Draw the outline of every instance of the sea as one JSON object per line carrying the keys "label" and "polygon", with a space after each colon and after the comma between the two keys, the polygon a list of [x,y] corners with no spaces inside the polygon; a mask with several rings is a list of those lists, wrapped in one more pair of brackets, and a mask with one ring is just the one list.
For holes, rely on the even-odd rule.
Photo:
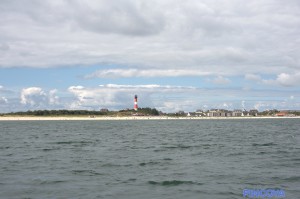
{"label": "sea", "polygon": [[143,199],[225,199],[248,198],[243,194],[243,190],[264,190],[268,189],[285,191],[284,198],[295,199],[300,198],[300,119],[213,119],[211,120],[144,120],[100,121],[0,121],[0,199],[43,199],[64,198]]}

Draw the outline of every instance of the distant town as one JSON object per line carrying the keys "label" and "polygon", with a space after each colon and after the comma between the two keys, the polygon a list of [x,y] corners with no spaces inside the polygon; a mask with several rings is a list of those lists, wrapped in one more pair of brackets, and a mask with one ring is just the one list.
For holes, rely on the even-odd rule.
{"label": "distant town", "polygon": [[298,116],[300,115],[300,111],[292,110],[286,110],[280,111],[275,109],[271,110],[265,110],[261,112],[255,109],[248,110],[234,109],[236,110],[216,109],[212,109],[207,111],[199,110],[198,110],[194,112],[186,112],[188,113],[182,112],[178,112],[189,117],[238,117],[247,117],[266,116],[285,117],[291,117]]}

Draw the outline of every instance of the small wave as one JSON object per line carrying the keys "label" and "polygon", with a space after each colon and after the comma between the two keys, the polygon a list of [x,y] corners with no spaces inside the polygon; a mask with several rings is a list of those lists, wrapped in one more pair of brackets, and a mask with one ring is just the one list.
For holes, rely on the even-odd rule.
{"label": "small wave", "polygon": [[183,145],[179,144],[179,145],[163,146],[157,149],[152,150],[155,152],[161,152],[169,150],[179,150],[177,149],[181,150],[190,149],[197,147],[200,147],[198,146]]}
{"label": "small wave", "polygon": [[277,145],[275,143],[271,142],[262,144],[254,143],[253,142],[252,146],[270,146]]}
{"label": "small wave", "polygon": [[234,153],[230,153],[226,156],[242,156],[246,154],[242,152],[236,152]]}
{"label": "small wave", "polygon": [[239,199],[240,197],[239,198],[240,194],[239,192],[226,191],[222,191],[220,192],[215,193],[218,195],[224,196],[228,196],[229,197],[230,195],[230,198],[234,198],[232,197],[236,198],[233,196],[238,196]]}
{"label": "small wave", "polygon": [[162,162],[159,162],[151,161],[146,163],[144,162],[139,164],[140,166],[153,165],[159,164]]}
{"label": "small wave", "polygon": [[156,152],[163,152],[167,150],[165,149],[156,149],[152,151]]}
{"label": "small wave", "polygon": [[283,180],[290,182],[299,182],[300,180],[300,176],[291,176],[293,177],[286,178]]}
{"label": "small wave", "polygon": [[42,151],[46,151],[59,150],[61,148],[46,148],[42,149]]}
{"label": "small wave", "polygon": [[176,186],[186,184],[198,184],[198,185],[201,183],[196,183],[191,181],[187,181],[175,180],[171,180],[169,181],[163,181],[159,182],[155,181],[148,181],[149,184],[153,185],[168,186]]}
{"label": "small wave", "polygon": [[49,179],[47,180],[39,179],[35,179],[31,182],[35,185],[44,185],[55,184],[64,183],[68,181],[62,180],[57,180],[51,179],[53,180]]}
{"label": "small wave", "polygon": [[180,145],[170,146],[166,146],[162,148],[171,149],[178,149],[176,148],[181,149],[188,149],[193,147],[193,146],[178,144]]}
{"label": "small wave", "polygon": [[298,162],[299,161],[300,163],[300,158],[294,158],[290,160],[293,161]]}
{"label": "small wave", "polygon": [[88,141],[61,141],[59,142],[54,142],[54,144],[89,144],[94,142]]}
{"label": "small wave", "polygon": [[174,159],[170,158],[162,158],[164,159],[160,159],[159,161],[152,161],[139,163],[139,166],[154,165],[162,164],[169,163],[166,161],[171,161]]}
{"label": "small wave", "polygon": [[131,164],[119,164],[105,163],[107,164],[103,164],[102,167],[129,167],[134,165]]}
{"label": "small wave", "polygon": [[124,184],[134,182],[138,179],[132,178],[129,179],[124,181],[121,183],[126,183]]}
{"label": "small wave", "polygon": [[41,150],[46,151],[50,151],[54,149],[50,149],[46,148]]}
{"label": "small wave", "polygon": [[179,147],[177,146],[166,146],[162,148],[169,149],[174,149]]}
{"label": "small wave", "polygon": [[101,173],[99,173],[93,170],[72,170],[72,173],[78,175],[86,175],[91,176],[100,175],[104,175]]}
{"label": "small wave", "polygon": [[267,154],[267,152],[263,151],[261,151],[256,154],[262,155],[263,154]]}
{"label": "small wave", "polygon": [[183,145],[167,146],[163,146],[157,149],[153,150],[155,152],[161,152],[171,150],[190,150],[190,151],[192,150],[205,149],[203,150],[207,149],[211,149],[213,147],[217,147],[221,148],[225,146],[220,145],[220,146],[213,144],[205,144],[203,145]]}
{"label": "small wave", "polygon": [[67,182],[65,181],[61,180],[58,180],[54,181],[44,181],[39,184],[55,184]]}

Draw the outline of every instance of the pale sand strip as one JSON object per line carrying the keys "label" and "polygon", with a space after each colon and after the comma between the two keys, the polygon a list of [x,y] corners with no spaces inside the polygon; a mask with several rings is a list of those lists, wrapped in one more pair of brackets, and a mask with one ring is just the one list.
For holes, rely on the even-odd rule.
{"label": "pale sand strip", "polygon": [[76,117],[69,116],[63,117],[53,117],[43,116],[45,117],[37,116],[23,116],[25,117],[17,116],[0,116],[0,121],[63,121],[67,120],[72,121],[86,120],[90,121],[97,120],[217,120],[224,119],[222,120],[241,119],[285,119],[296,118],[300,119],[300,117],[177,117],[157,116],[142,116],[120,117],[107,117],[103,116],[93,117],[84,116]]}

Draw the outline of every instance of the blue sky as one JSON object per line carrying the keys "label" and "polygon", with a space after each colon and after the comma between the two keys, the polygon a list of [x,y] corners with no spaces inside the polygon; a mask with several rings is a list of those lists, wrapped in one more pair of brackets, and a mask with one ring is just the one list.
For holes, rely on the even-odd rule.
{"label": "blue sky", "polygon": [[25,4],[18,0],[0,1],[0,112],[22,111],[40,109],[82,109],[97,110],[104,107],[113,110],[133,107],[133,95],[138,94],[140,107],[154,107],[164,112],[191,111],[198,109],[223,108],[232,109],[300,109],[300,2],[295,0],[280,1],[276,0],[256,1],[228,0],[216,1],[206,0],[202,1],[192,0],[183,1],[175,0],[146,1],[140,0],[105,0],[69,1],[65,0],[49,1],[28,0]]}

